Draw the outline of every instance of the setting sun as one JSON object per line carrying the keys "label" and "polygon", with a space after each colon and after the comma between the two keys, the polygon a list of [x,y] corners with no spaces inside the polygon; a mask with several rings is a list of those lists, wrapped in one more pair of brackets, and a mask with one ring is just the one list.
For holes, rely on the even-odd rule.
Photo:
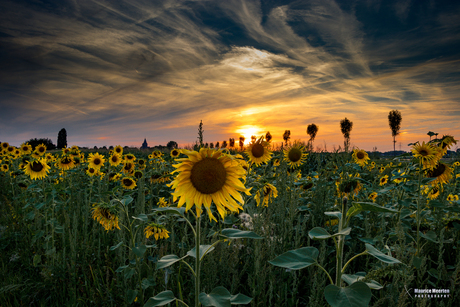
{"label": "setting sun", "polygon": [[245,125],[247,126],[242,126],[236,130],[239,135],[239,136],[243,136],[245,139],[244,143],[245,145],[249,144],[251,140],[251,136],[255,135],[258,139],[262,134],[265,134],[264,130],[261,128],[257,126],[249,125]]}

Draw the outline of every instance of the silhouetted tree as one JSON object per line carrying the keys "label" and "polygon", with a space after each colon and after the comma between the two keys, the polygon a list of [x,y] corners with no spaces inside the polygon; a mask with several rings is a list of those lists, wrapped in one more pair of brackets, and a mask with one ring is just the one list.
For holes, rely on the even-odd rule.
{"label": "silhouetted tree", "polygon": [[56,149],[56,147],[50,139],[46,138],[42,138],[38,139],[38,138],[27,140],[26,143],[29,143],[32,147],[34,151],[35,147],[41,144],[44,144],[47,148],[47,150],[51,150]]}
{"label": "silhouetted tree", "polygon": [[178,148],[178,146],[177,142],[173,141],[169,141],[166,146],[169,150],[176,149]]}
{"label": "silhouetted tree", "polygon": [[215,147],[218,148],[219,148],[219,142],[216,142]]}
{"label": "silhouetted tree", "polygon": [[266,133],[266,134],[265,138],[267,142],[270,142],[272,138],[272,136],[269,131]]}
{"label": "silhouetted tree", "polygon": [[399,133],[399,132],[401,125],[402,118],[401,113],[397,110],[394,110],[390,111],[388,116],[389,124],[390,128],[392,132],[394,147],[394,156],[395,154],[395,146],[396,142],[395,138]]}
{"label": "silhouetted tree", "polygon": [[225,139],[222,143],[221,148],[226,148],[227,146],[227,142]]}
{"label": "silhouetted tree", "polygon": [[341,120],[340,123],[341,131],[344,136],[344,143],[345,151],[348,152],[348,150],[350,142],[350,133],[352,129],[353,125],[353,123],[345,117],[345,119]]}
{"label": "silhouetted tree", "polygon": [[285,130],[284,134],[283,135],[283,139],[285,142],[286,147],[287,145],[287,144],[290,139],[290,130]]}
{"label": "silhouetted tree", "polygon": [[57,147],[58,149],[62,149],[67,147],[67,134],[65,129],[63,128],[59,131],[57,141]]}
{"label": "silhouetted tree", "polygon": [[233,138],[229,138],[229,147],[231,148],[235,147],[235,139]]}
{"label": "silhouetted tree", "polygon": [[316,136],[319,129],[317,125],[313,123],[309,125],[308,125],[307,129],[307,133],[310,137],[309,143],[310,143],[311,150],[313,150],[313,142]]}
{"label": "silhouetted tree", "polygon": [[244,136],[240,136],[239,139],[239,144],[241,151],[243,150],[245,138]]}
{"label": "silhouetted tree", "polygon": [[202,120],[201,120],[199,125],[198,134],[199,144],[200,148],[204,146],[203,141],[203,133],[204,133]]}

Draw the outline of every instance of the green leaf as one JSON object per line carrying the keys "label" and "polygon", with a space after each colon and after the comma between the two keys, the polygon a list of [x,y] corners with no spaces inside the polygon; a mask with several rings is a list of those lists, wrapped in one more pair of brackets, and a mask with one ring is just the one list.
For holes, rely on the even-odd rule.
{"label": "green leaf", "polygon": [[367,307],[371,299],[372,295],[370,288],[363,282],[359,281],[352,284],[351,286],[342,288],[331,284],[327,286],[324,291],[325,297],[327,302],[333,307]]}
{"label": "green leaf", "polygon": [[156,284],[155,280],[153,279],[155,278],[144,278],[141,283],[142,287],[143,291],[144,290],[151,286],[155,286]]}
{"label": "green leaf", "polygon": [[422,258],[420,257],[414,256],[413,261],[414,262],[412,262],[414,266],[418,269],[420,269],[422,261]]}
{"label": "green leaf", "polygon": [[147,249],[148,248],[144,245],[142,244],[138,246],[137,246],[132,249],[136,256],[138,256],[140,258],[142,257]]}
{"label": "green leaf", "polygon": [[122,245],[123,243],[123,241],[120,242],[116,245],[110,247],[111,252],[112,251],[116,249]]}
{"label": "green leaf", "polygon": [[[200,249],[199,253],[200,255],[200,259],[202,259],[205,254],[207,254],[215,249],[214,247],[210,247],[213,245],[200,245],[199,249]],[[187,254],[188,255],[194,258],[196,258],[196,249],[194,246],[194,248],[188,251]]]}
{"label": "green leaf", "polygon": [[160,293],[154,297],[149,298],[149,299],[144,305],[144,307],[148,307],[163,306],[175,300],[176,299],[174,296],[173,292],[169,290]]}
{"label": "green leaf", "polygon": [[236,295],[232,295],[230,299],[232,305],[240,305],[249,304],[252,300],[253,299],[249,297],[240,293]]}
{"label": "green leaf", "polygon": [[222,236],[229,239],[238,239],[243,238],[258,239],[262,239],[264,238],[251,231],[243,231],[238,229],[228,228],[222,230],[221,235]]}
{"label": "green leaf", "polygon": [[140,220],[144,222],[148,222],[148,216],[145,214],[140,214],[137,216],[132,216],[133,220],[134,219]]}
{"label": "green leaf", "polygon": [[354,216],[358,214],[362,211],[382,212],[393,213],[397,213],[398,211],[394,209],[383,207],[374,203],[366,202],[354,202],[352,207],[350,207],[347,213],[347,218]]}
{"label": "green leaf", "polygon": [[166,207],[162,208],[157,208],[152,210],[155,212],[168,213],[177,214],[183,217],[185,213],[185,207],[179,207],[181,208],[173,207]]}
{"label": "green leaf", "polygon": [[228,225],[232,225],[239,221],[239,219],[233,215],[229,215],[225,216],[223,223]]}
{"label": "green leaf", "polygon": [[[349,285],[351,285],[356,282],[365,279],[365,277],[360,275],[354,274],[356,275],[346,274],[342,274],[341,276],[342,280],[346,282]],[[378,290],[383,288],[383,286],[376,281],[374,280],[370,280],[369,282],[365,282],[367,286],[371,289]]]}
{"label": "green leaf", "polygon": [[371,245],[367,243],[366,244],[366,251],[371,255],[383,262],[391,264],[401,263],[400,261],[396,259],[381,252],[375,248]]}
{"label": "green leaf", "polygon": [[134,268],[128,268],[124,270],[124,278],[127,279],[131,278],[135,273],[136,272]]}
{"label": "green leaf", "polygon": [[268,262],[273,265],[294,270],[298,270],[309,266],[317,263],[317,259],[319,252],[317,248],[311,247],[304,247],[299,249],[288,251],[277,257],[273,260]]}
{"label": "green leaf", "polygon": [[163,257],[157,262],[157,266],[156,269],[160,269],[168,267],[182,259],[173,254],[170,255],[167,255]]}
{"label": "green leaf", "polygon": [[204,292],[199,294],[199,301],[205,306],[227,307],[231,307],[231,295],[229,291],[225,288],[221,286],[215,288],[208,294],[204,293]]}
{"label": "green leaf", "polygon": [[342,217],[342,213],[338,211],[334,212],[324,212],[325,215],[335,217],[339,219],[339,221]]}
{"label": "green leaf", "polygon": [[350,231],[351,233],[351,229],[352,228],[348,227],[344,229],[340,232],[333,235],[330,235],[324,228],[318,227],[316,227],[311,230],[310,229],[309,235],[311,239],[320,240],[329,239],[327,238],[336,237],[342,235],[349,235]]}
{"label": "green leaf", "polygon": [[124,198],[119,201],[125,206],[129,205],[133,200],[134,199],[130,196],[125,196]]}
{"label": "green leaf", "polygon": [[41,256],[37,254],[35,256],[34,254],[33,261],[33,266],[36,267],[41,261]]}
{"label": "green leaf", "polygon": [[129,304],[133,303],[137,295],[138,291],[136,290],[129,289],[127,292],[126,297],[126,299],[128,303]]}
{"label": "green leaf", "polygon": [[436,234],[434,231],[431,230],[429,231],[425,234],[424,234],[421,232],[419,232],[421,237],[422,237],[432,242],[437,243],[438,243]]}
{"label": "green leaf", "polygon": [[65,233],[64,232],[64,227],[59,225],[55,227],[54,231],[59,234]]}

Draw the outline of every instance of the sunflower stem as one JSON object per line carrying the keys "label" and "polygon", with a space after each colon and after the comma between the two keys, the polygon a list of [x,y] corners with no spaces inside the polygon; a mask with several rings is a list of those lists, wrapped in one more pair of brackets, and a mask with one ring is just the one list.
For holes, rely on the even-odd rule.
{"label": "sunflower stem", "polygon": [[422,166],[422,162],[420,158],[419,167],[418,187],[417,212],[416,217],[417,229],[417,233],[416,252],[417,257],[420,253],[420,225],[421,221],[420,217],[421,209],[421,186]]}
{"label": "sunflower stem", "polygon": [[200,306],[199,298],[200,284],[200,232],[200,228],[201,216],[196,219],[196,232],[195,237],[196,245],[196,249],[195,270],[195,306],[198,307]]}

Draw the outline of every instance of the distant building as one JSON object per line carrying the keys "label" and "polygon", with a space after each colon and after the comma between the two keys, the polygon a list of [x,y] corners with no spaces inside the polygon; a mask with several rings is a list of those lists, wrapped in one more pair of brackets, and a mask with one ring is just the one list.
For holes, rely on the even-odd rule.
{"label": "distant building", "polygon": [[145,138],[144,141],[142,144],[141,149],[148,149],[149,148],[147,142]]}

